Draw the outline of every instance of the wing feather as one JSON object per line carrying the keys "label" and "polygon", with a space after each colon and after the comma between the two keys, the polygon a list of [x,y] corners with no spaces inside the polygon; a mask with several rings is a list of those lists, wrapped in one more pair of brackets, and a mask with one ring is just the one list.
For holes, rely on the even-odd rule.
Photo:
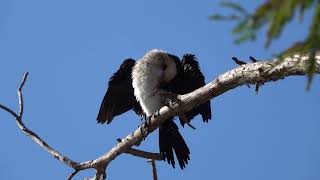
{"label": "wing feather", "polygon": [[126,59],[121,65],[117,72],[113,74],[109,81],[107,91],[102,101],[97,119],[97,122],[102,124],[106,122],[108,124],[112,121],[114,117],[132,109],[138,114],[140,115],[142,112],[141,108],[134,95],[134,91],[132,85],[132,80],[131,75],[132,69],[135,64],[135,60],[131,59]]}
{"label": "wing feather", "polygon": [[[191,54],[185,54],[183,57],[182,61],[183,73],[182,79],[183,83],[181,90],[181,94],[185,94],[193,91],[205,85],[205,79],[200,69],[199,64],[195,56]],[[192,119],[199,114],[201,115],[204,122],[209,122],[207,121],[211,119],[211,109],[210,100],[186,113],[185,114],[185,115],[190,123],[191,118]],[[180,117],[180,121],[183,126],[185,122],[181,118]]]}

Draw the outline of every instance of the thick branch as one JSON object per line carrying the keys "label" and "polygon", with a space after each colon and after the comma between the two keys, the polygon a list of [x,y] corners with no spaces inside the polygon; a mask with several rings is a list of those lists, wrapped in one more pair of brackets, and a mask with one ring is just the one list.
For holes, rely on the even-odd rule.
{"label": "thick branch", "polygon": [[[239,86],[246,84],[262,84],[271,81],[275,81],[293,75],[305,75],[307,72],[309,57],[304,57],[296,56],[292,58],[288,58],[281,62],[274,60],[262,62],[261,61],[252,63],[244,64],[219,76],[210,83],[203,87],[192,92],[178,97],[181,101],[179,103],[171,104],[170,107],[165,106],[160,109],[160,115],[155,118],[151,119],[147,130],[143,124],[135,131],[124,138],[113,148],[108,152],[102,156],[94,160],[87,161],[80,164],[60,154],[59,152],[52,148],[36,134],[27,128],[22,122],[23,108],[23,104],[22,89],[27,77],[26,73],[18,91],[19,101],[19,111],[18,115],[13,111],[5,106],[0,104],[0,108],[5,110],[15,117],[19,128],[53,156],[75,170],[67,179],[72,179],[79,171],[90,168],[96,168],[96,174],[94,179],[98,180],[102,180],[106,178],[106,174],[105,170],[109,163],[122,153],[127,153],[146,158],[158,159],[162,159],[161,155],[154,153],[148,153],[130,148],[135,145],[139,145],[145,137],[159,127],[168,117],[183,113],[211,99]],[[315,72],[319,74],[320,72],[320,55],[317,55]]]}

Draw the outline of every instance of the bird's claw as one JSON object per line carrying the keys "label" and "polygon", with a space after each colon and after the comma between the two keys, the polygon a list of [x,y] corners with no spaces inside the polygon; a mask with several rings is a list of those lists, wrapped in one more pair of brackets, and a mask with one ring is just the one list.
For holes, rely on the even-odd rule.
{"label": "bird's claw", "polygon": [[150,116],[152,117],[147,117],[144,124],[144,128],[147,129],[151,122],[151,120],[154,115]]}
{"label": "bird's claw", "polygon": [[156,111],[151,117],[150,119],[149,117],[149,121],[151,121],[152,118],[157,118],[155,117],[160,116],[160,109]]}
{"label": "bird's claw", "polygon": [[[140,129],[139,127],[140,131],[143,136],[143,139],[144,141],[147,133],[146,132],[146,126],[144,122],[140,127]],[[143,127],[142,128],[142,126],[143,126]]]}

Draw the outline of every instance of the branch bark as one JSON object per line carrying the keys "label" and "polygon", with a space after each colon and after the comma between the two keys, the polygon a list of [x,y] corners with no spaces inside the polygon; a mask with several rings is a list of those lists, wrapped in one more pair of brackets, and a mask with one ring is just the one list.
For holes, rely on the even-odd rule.
{"label": "branch bark", "polygon": [[153,180],[158,180],[157,173],[156,165],[155,160],[152,159],[151,161],[151,159],[147,162],[151,163],[152,168],[152,172]]}
{"label": "branch bark", "polygon": [[[23,110],[23,102],[22,89],[27,77],[27,72],[24,76],[18,91],[19,103],[19,114],[16,113],[6,106],[0,104],[0,108],[14,116],[19,127],[23,132],[29,136],[43,148],[54,157],[75,170],[67,179],[72,179],[79,171],[91,168],[96,169],[96,176],[91,179],[102,180],[106,179],[106,169],[110,162],[123,153],[127,153],[148,159],[161,160],[162,156],[156,153],[150,153],[138,150],[132,149],[133,145],[139,145],[147,136],[161,125],[168,117],[180,114],[189,110],[203,103],[228,91],[242,85],[254,84],[258,86],[267,82],[279,80],[289,76],[298,75],[303,75],[307,74],[309,56],[303,56],[296,55],[293,57],[289,57],[281,61],[276,59],[268,61],[262,61],[245,64],[224,73],[220,75],[207,85],[192,92],[187,94],[177,96],[180,100],[179,102],[171,104],[170,107],[165,106],[160,109],[160,116],[151,119],[146,130],[144,124],[140,125],[135,131],[119,141],[112,149],[97,159],[88,161],[81,163],[76,162],[67,157],[60,154],[59,152],[52,148],[36,134],[27,128],[22,122]],[[320,72],[320,53],[317,53],[316,58],[316,64],[315,71],[318,75]]]}

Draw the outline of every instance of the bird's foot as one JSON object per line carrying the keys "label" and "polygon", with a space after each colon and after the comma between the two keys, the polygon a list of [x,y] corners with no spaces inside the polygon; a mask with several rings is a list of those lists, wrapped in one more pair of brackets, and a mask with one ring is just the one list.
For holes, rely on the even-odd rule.
{"label": "bird's foot", "polygon": [[153,119],[159,116],[160,116],[160,109],[156,111],[151,117],[150,119],[149,117],[149,123],[151,123],[151,119]]}
{"label": "bird's foot", "polygon": [[147,118],[145,114],[144,114],[140,116],[140,120],[143,121],[147,119]]}
{"label": "bird's foot", "polygon": [[154,115],[153,115],[149,117],[144,116],[146,117],[144,117],[145,121],[146,122],[143,122],[140,126],[140,130],[143,135],[143,140],[145,140],[145,136],[148,134],[148,130],[149,126],[151,123],[151,119],[156,117],[155,114],[156,114],[160,114],[156,112]]}
{"label": "bird's foot", "polygon": [[139,126],[140,131],[143,136],[143,139],[144,141],[147,134],[146,122],[145,124],[145,122],[143,123]]}
{"label": "bird's foot", "polygon": [[147,129],[148,129],[149,125],[151,124],[151,120],[153,116],[153,115],[149,117],[146,117],[144,124],[144,128]]}

